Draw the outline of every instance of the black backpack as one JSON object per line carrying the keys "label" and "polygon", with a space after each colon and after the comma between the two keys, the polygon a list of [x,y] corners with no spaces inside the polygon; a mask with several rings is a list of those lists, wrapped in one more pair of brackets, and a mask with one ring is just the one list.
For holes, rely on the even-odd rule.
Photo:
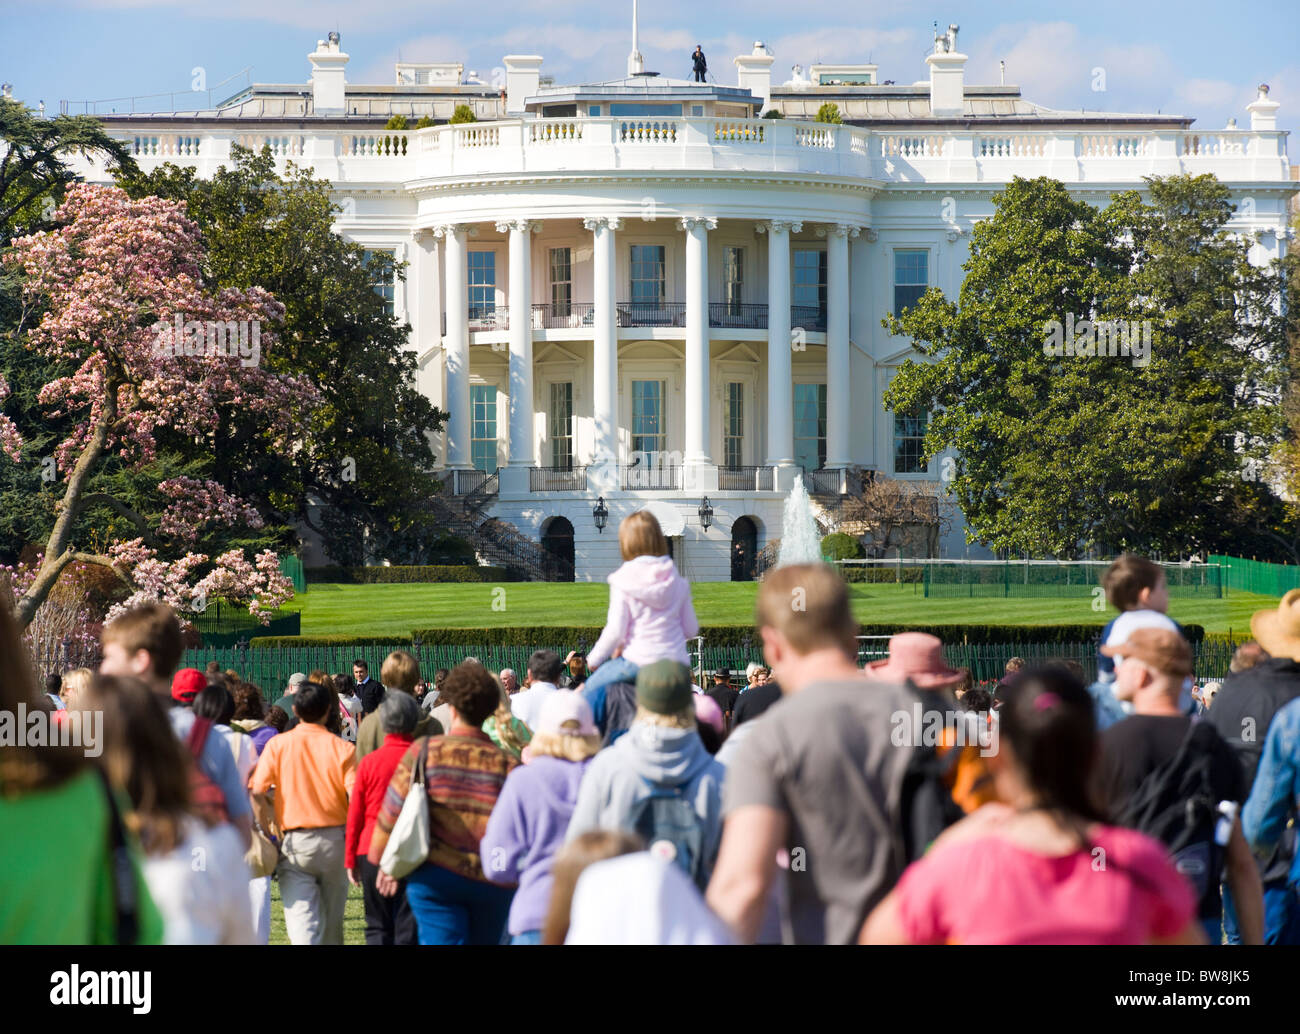
{"label": "black backpack", "polygon": [[1174,756],[1147,775],[1135,793],[1126,800],[1116,817],[1118,824],[1134,829],[1162,842],[1168,850],[1177,869],[1189,880],[1196,892],[1201,915],[1214,914],[1226,852],[1226,844],[1220,845],[1216,838],[1220,802],[1214,788],[1211,772],[1218,733],[1204,722],[1194,721]]}

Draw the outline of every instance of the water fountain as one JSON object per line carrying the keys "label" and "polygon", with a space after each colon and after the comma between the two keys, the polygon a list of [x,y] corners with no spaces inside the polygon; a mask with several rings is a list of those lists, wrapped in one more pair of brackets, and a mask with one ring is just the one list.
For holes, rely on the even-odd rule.
{"label": "water fountain", "polygon": [[797,475],[791,491],[784,504],[782,532],[777,567],[803,563],[817,563],[822,561],[821,539],[813,514],[812,503],[801,475]]}

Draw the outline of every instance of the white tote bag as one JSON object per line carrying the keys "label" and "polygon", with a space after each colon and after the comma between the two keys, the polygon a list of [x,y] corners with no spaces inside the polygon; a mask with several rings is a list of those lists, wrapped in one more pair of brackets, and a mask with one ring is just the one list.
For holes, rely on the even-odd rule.
{"label": "white tote bag", "polygon": [[428,800],[424,777],[428,739],[418,741],[409,789],[401,810],[384,850],[380,864],[381,871],[394,879],[402,879],[427,861],[430,845]]}

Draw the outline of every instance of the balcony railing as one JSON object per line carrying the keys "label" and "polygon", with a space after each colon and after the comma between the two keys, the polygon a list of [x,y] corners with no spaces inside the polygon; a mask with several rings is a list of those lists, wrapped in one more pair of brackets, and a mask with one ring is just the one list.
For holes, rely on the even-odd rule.
{"label": "balcony railing", "polygon": [[846,471],[840,468],[823,469],[811,471],[805,470],[803,476],[806,487],[810,495],[843,495],[846,490]]}
{"label": "balcony railing", "polygon": [[483,487],[490,477],[495,478],[495,474],[490,476],[487,472],[475,469],[454,469],[449,472],[452,479],[452,490],[454,495],[461,496],[468,495]]}
{"label": "balcony railing", "polygon": [[506,172],[547,174],[576,168],[669,171],[701,167],[853,177],[908,184],[924,180],[1007,182],[1013,175],[1048,175],[1068,182],[1111,181],[1116,177],[1213,173],[1224,179],[1285,180],[1289,174],[1282,129],[1190,131],[1178,126],[1139,130],[1124,127],[1084,126],[1026,132],[999,125],[942,129],[903,126],[875,129],[817,124],[798,119],[643,118],[513,119],[403,131],[355,127],[304,129],[301,124],[265,126],[233,123],[217,128],[180,127],[170,113],[104,116],[110,134],[124,142],[145,171],[169,161],[197,166],[205,178],[230,161],[232,144],[269,149],[279,162],[292,161],[325,179],[405,182],[411,179]]}
{"label": "balcony railing", "polygon": [[509,329],[509,311],[507,306],[470,306],[468,313],[468,330],[473,331],[503,331]]}
{"label": "balcony railing", "polygon": [[791,329],[801,328],[805,331],[823,333],[827,331],[827,312],[826,307],[802,305],[791,305]]}
{"label": "balcony railing", "polygon": [[709,308],[710,326],[716,328],[751,329],[767,329],[768,308],[766,304],[751,303],[711,302]]}
{"label": "balcony railing", "polygon": [[571,467],[530,467],[530,492],[585,492],[587,488],[587,468],[583,466]]}
{"label": "balcony railing", "polygon": [[578,329],[589,328],[594,325],[594,304],[571,302],[566,304],[544,303],[534,303],[532,313],[532,324],[534,329]]}
{"label": "balcony railing", "polygon": [[680,465],[635,463],[619,466],[620,485],[623,490],[678,490],[681,486],[681,469]]}
{"label": "balcony railing", "polygon": [[666,302],[640,302],[627,301],[619,302],[617,308],[619,327],[684,327],[686,319],[686,303]]}
{"label": "balcony railing", "polygon": [[775,491],[775,468],[771,466],[719,466],[719,489],[725,491]]}

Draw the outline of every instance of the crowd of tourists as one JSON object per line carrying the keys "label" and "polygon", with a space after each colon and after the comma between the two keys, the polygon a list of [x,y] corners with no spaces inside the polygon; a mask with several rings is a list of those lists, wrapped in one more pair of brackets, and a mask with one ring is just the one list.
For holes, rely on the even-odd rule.
{"label": "crowd of tourists", "polygon": [[893,636],[887,657],[862,666],[846,584],[830,565],[791,565],[771,571],[759,589],[755,616],[765,663],[694,679],[686,644],[699,622],[654,516],[641,511],[622,521],[605,631],[587,656],[536,649],[523,671],[490,671],[474,657],[428,675],[408,652],[391,652],[374,675],[361,659],[346,673],[295,673],[283,687],[254,687],[233,671],[182,669],[182,625],[163,604],[140,605],[104,627],[99,671],[73,670],[39,685],[25,661],[13,615],[0,606],[0,713],[48,716],[50,729],[98,729],[94,751],[53,734],[0,747],[0,869],[11,877],[0,905],[0,943],[268,943],[275,883],[292,944],[341,944],[350,886],[362,897],[366,944],[999,943],[1300,943],[1300,866],[1294,841],[1300,786],[1300,590],[1252,620],[1253,637],[1215,693],[1197,684],[1193,649],[1167,611],[1168,593],[1160,565],[1125,555],[1108,569],[1103,587],[1119,615],[1103,631],[1094,681],[1075,663],[1012,664],[992,686],[947,665],[940,640],[917,632]]}

